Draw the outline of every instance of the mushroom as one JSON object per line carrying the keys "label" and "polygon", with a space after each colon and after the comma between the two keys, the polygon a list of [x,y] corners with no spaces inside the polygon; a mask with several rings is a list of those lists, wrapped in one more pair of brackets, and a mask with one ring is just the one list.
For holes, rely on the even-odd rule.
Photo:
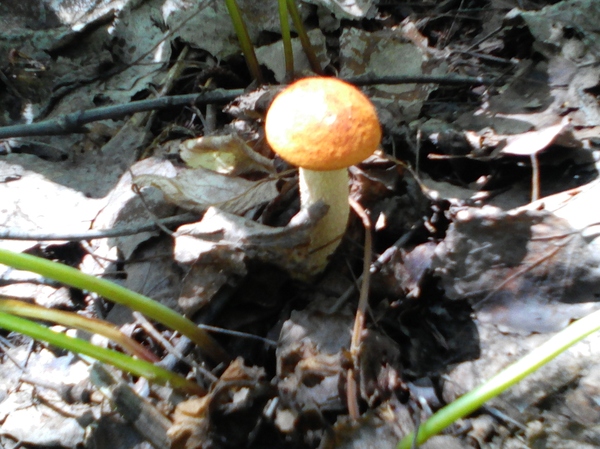
{"label": "mushroom", "polygon": [[305,210],[321,200],[329,207],[326,215],[316,224],[312,233],[307,264],[307,276],[316,275],[325,269],[329,257],[337,248],[346,229],[349,216],[349,180],[347,168],[364,160],[376,150],[381,140],[381,129],[374,106],[366,96],[356,87],[338,79],[323,77],[312,77],[302,79],[290,85],[275,98],[267,114],[265,126],[266,138],[272,149],[284,160],[299,167],[301,209]]}

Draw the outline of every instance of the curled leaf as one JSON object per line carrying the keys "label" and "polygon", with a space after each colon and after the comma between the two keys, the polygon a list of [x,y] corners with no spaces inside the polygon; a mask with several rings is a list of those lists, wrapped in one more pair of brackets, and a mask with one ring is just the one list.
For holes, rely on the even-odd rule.
{"label": "curled leaf", "polygon": [[238,135],[207,136],[186,140],[180,144],[180,155],[189,167],[194,168],[200,167],[224,174],[235,176],[252,172],[275,173],[272,160],[263,156],[256,152],[242,139]]}
{"label": "curled leaf", "polygon": [[241,178],[227,176],[202,168],[184,171],[172,178],[155,175],[142,175],[134,178],[134,183],[139,187],[155,187],[162,191],[168,201],[190,211],[201,212],[212,206],[234,214],[241,214],[262,203],[270,201],[278,195],[274,180],[249,181]]}

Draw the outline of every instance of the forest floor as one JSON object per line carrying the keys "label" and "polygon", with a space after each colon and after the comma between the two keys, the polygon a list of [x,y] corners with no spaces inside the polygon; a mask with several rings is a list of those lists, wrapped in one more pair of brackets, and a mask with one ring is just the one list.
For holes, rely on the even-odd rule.
{"label": "forest floor", "polygon": [[[108,449],[155,448],[391,448],[439,408],[466,393],[574,321],[600,308],[600,220],[598,166],[600,142],[600,3],[594,0],[542,0],[382,1],[314,0],[299,7],[322,73],[358,84],[377,109],[383,132],[380,152],[350,169],[350,197],[357,210],[326,270],[316,277],[302,276],[308,236],[315,219],[291,220],[299,211],[297,171],[275,156],[264,139],[264,114],[287,77],[276,1],[238,0],[261,68],[261,84],[251,78],[223,1],[178,0],[49,2],[0,2],[0,247],[56,260],[142,293],[210,328],[232,361],[218,364],[180,335],[89,292],[69,288],[35,274],[0,266],[0,295],[111,322],[159,357],[161,366],[195,379],[208,393],[202,397],[183,394],[14,333],[0,334],[0,447],[51,447]],[[600,448],[600,337],[594,334],[477,411],[421,446],[428,448]],[[359,293],[368,293],[366,322],[357,347],[351,346]],[[295,78],[314,75],[297,37],[293,39]],[[174,106],[161,98],[194,93]],[[159,101],[134,112],[129,107],[145,100]],[[84,333],[54,325],[55,331],[85,337]],[[114,347],[109,341],[87,336],[100,345]]]}

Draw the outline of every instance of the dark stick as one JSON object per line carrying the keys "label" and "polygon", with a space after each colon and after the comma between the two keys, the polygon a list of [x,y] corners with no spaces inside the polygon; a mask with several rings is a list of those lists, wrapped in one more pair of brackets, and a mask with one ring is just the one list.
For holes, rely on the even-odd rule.
{"label": "dark stick", "polygon": [[407,76],[389,76],[379,77],[368,75],[364,76],[355,77],[344,79],[348,82],[359,86],[378,84],[396,85],[403,84],[428,84],[451,85],[490,85],[496,83],[498,79],[479,77],[467,77],[451,75],[429,75]]}
{"label": "dark stick", "polygon": [[125,104],[98,108],[66,114],[52,119],[30,124],[14,125],[0,128],[0,139],[48,135],[60,135],[75,132],[85,132],[82,126],[91,122],[108,119],[117,119],[134,113],[193,104],[225,103],[233,100],[244,92],[242,89],[225,90],[218,89],[216,90],[202,93],[172,96],[168,96],[147,100],[136,101]]}
{"label": "dark stick", "polygon": [[[154,99],[137,101],[121,105],[117,105],[98,108],[66,114],[52,119],[30,124],[24,124],[0,127],[0,139],[49,135],[60,135],[75,132],[85,132],[83,125],[91,122],[108,119],[117,119],[134,113],[179,106],[230,102],[245,92],[241,89],[234,89],[230,90],[218,89],[217,90],[196,94],[169,96]],[[476,77],[461,77],[452,75],[446,76],[419,75],[421,76],[387,76],[383,77],[365,76],[346,79],[350,83],[360,86],[379,84],[393,85],[419,83],[447,85],[490,85],[498,81],[495,79]]]}
{"label": "dark stick", "polygon": [[[42,232],[41,233],[22,231],[15,229],[0,229],[0,240],[31,240],[40,241],[49,240],[72,241],[93,240],[91,239],[117,237],[137,234],[143,232],[156,231],[160,230],[158,224],[151,222],[142,224],[116,227],[111,229],[95,230],[91,230],[79,233],[72,233],[66,234]],[[198,219],[198,214],[186,213],[167,218],[157,219],[161,224],[168,227],[176,227],[180,225],[192,222]]]}

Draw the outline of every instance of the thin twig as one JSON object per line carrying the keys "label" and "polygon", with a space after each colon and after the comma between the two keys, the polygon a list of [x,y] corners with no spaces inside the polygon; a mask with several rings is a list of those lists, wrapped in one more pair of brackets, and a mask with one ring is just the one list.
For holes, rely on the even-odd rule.
{"label": "thin twig", "polygon": [[537,153],[532,153],[530,156],[532,169],[531,192],[531,202],[537,201],[540,197],[540,174],[539,163]]}
{"label": "thin twig", "polygon": [[[156,215],[152,212],[141,191],[138,185],[134,182],[131,187],[133,192],[135,193],[140,200],[143,206],[146,211],[150,216],[153,222],[161,231],[170,236],[173,236],[173,232],[166,227],[166,226],[162,224]],[[131,170],[129,170],[130,174],[133,180],[134,176],[135,176]]]}
{"label": "thin twig", "polygon": [[365,230],[364,256],[363,265],[362,280],[352,339],[350,351],[357,367],[356,360],[358,356],[358,352],[361,341],[362,331],[364,327],[366,311],[368,304],[369,289],[370,285],[372,245],[372,233],[370,220],[368,215],[362,206],[353,199],[349,199],[351,205],[354,211],[362,220]]}
{"label": "thin twig", "polygon": [[[410,230],[404,234],[391,246],[384,251],[370,266],[370,276],[380,271],[383,266],[389,261],[397,250],[402,247],[414,236],[415,232],[423,226],[423,220],[419,220],[414,223]],[[328,313],[332,313],[339,309],[342,305],[346,303],[354,293],[357,284],[363,281],[363,275],[361,274],[358,278],[356,284],[352,284],[340,297],[333,306],[329,308]]]}
{"label": "thin twig", "polygon": [[[157,99],[166,96],[171,90],[176,81],[180,79],[183,72],[186,67],[184,62],[189,52],[189,47],[187,44],[179,54],[176,61],[169,71],[162,82],[162,86],[155,95]],[[149,133],[157,114],[157,110],[151,110],[144,118],[141,122],[144,123],[145,131]]]}
{"label": "thin twig", "polygon": [[[80,241],[97,239],[102,238],[111,238],[138,234],[144,232],[158,231],[160,227],[153,221],[141,224],[126,226],[120,226],[110,229],[102,229],[85,231],[77,233],[64,233],[66,234],[47,232],[35,232],[23,231],[16,229],[8,229],[0,230],[0,240],[23,240],[27,241],[31,240],[38,241],[56,240],[65,241]],[[192,222],[198,219],[198,214],[186,213],[166,218],[158,219],[158,222],[167,227],[175,227]]]}
{"label": "thin twig", "polygon": [[97,108],[65,114],[49,120],[28,124],[13,125],[0,128],[0,139],[48,135],[59,135],[77,132],[85,132],[84,124],[109,119],[118,119],[134,113],[193,104],[225,103],[233,100],[244,92],[242,89],[217,89],[213,91],[192,94],[168,96],[147,100],[136,101],[125,104],[115,105]]}
{"label": "thin twig", "polygon": [[[92,122],[109,119],[118,119],[135,113],[181,106],[185,105],[200,104],[228,103],[244,93],[244,89],[217,89],[209,92],[182,95],[168,96],[147,100],[136,101],[120,105],[115,105],[70,113],[49,120],[28,124],[23,124],[0,127],[0,139],[49,135],[61,135],[71,133],[81,133],[86,132],[84,125]],[[394,76],[376,77],[370,76],[345,79],[350,83],[360,86],[379,84],[386,84],[390,85],[420,83],[446,85],[491,85],[499,80],[480,77],[439,76],[423,75],[421,76]]]}
{"label": "thin twig", "polygon": [[411,84],[415,83],[420,84],[457,85],[490,85],[495,83],[499,80],[497,78],[475,77],[467,77],[452,75],[430,75],[408,76],[386,76],[378,77],[377,76],[365,76],[346,78],[344,80],[355,85],[360,86],[379,84],[395,85],[402,84]]}
{"label": "thin twig", "polygon": [[363,263],[362,281],[352,336],[350,351],[353,363],[353,369],[348,371],[347,380],[347,401],[350,416],[355,420],[359,419],[358,397],[356,381],[356,375],[359,371],[359,349],[365,322],[365,318],[368,302],[370,283],[370,271],[372,252],[372,233],[370,219],[364,208],[357,202],[350,198],[349,201],[354,211],[362,220],[365,230],[365,237]]}
{"label": "thin twig", "polygon": [[174,355],[180,362],[184,362],[191,367],[195,367],[196,363],[191,360],[189,360],[170,343],[152,324],[144,315],[137,311],[133,311],[132,314],[135,320],[149,336],[153,339],[164,349],[169,353]]}

